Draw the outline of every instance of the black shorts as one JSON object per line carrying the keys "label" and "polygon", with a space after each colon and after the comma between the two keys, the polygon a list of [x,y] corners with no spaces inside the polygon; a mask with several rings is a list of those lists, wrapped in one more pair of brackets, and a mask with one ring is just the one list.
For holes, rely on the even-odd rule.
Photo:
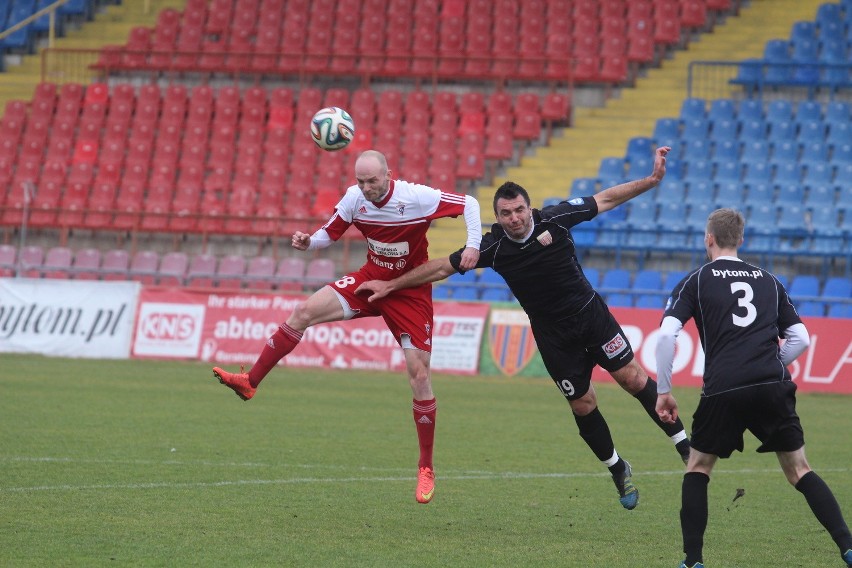
{"label": "black shorts", "polygon": [[743,434],[747,429],[762,443],[757,452],[796,451],[804,445],[804,435],[795,407],[796,384],[791,381],[780,382],[743,388],[708,397],[702,397],[693,416],[693,428],[691,436],[691,444],[696,450],[724,458],[730,457],[734,450],[743,452]]}
{"label": "black shorts", "polygon": [[590,385],[592,370],[596,364],[610,372],[620,370],[634,358],[632,348],[623,331],[600,296],[596,294],[581,312],[567,318],[548,321],[532,321],[531,325],[538,349],[549,374],[568,401],[578,399],[587,393]]}

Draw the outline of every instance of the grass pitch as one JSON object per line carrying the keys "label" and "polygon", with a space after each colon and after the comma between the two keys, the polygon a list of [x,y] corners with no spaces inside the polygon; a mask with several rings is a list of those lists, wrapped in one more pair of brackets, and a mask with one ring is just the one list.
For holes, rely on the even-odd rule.
{"label": "grass pitch", "polygon": [[[145,361],[95,361],[4,355],[0,388],[0,566],[388,566],[507,567],[530,566],[599,567],[675,567],[681,559],[679,517],[682,466],[670,441],[654,426],[634,399],[609,382],[596,384],[602,411],[608,420],[618,451],[631,462],[641,497],[636,511],[622,510],[609,475],[578,436],[569,408],[549,379],[434,376],[439,407],[435,455],[437,482],[434,502],[424,506],[414,501],[417,448],[408,383],[400,374],[275,370],[252,400],[245,403],[213,379],[208,364]],[[842,566],[830,538],[812,516],[803,497],[786,483],[774,457],[754,453],[756,442],[749,437],[745,453],[720,462],[710,485],[710,518],[704,557],[708,568]],[[799,395],[810,465],[831,485],[848,520],[852,520],[849,432],[852,428],[849,396]],[[694,389],[675,390],[688,425],[699,394]],[[746,495],[733,501],[739,487]]]}

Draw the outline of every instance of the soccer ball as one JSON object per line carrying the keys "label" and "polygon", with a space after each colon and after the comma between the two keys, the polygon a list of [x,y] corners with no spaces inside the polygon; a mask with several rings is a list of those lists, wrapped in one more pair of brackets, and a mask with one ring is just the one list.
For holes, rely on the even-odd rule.
{"label": "soccer ball", "polygon": [[354,121],[348,112],[338,107],[328,107],[320,110],[313,116],[311,123],[311,134],[314,141],[322,150],[335,151],[344,148],[353,140],[355,133]]}

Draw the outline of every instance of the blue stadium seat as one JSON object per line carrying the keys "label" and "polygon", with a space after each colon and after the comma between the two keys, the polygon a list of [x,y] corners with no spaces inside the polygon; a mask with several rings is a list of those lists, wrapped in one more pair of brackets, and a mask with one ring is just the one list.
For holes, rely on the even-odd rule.
{"label": "blue stadium seat", "polygon": [[852,280],[845,277],[828,277],[825,281],[821,296],[826,299],[834,299],[839,298],[852,299]]}
{"label": "blue stadium seat", "polygon": [[629,226],[636,227],[641,225],[654,224],[657,218],[656,203],[652,201],[639,201],[633,200],[630,204],[627,219]]}
{"label": "blue stadium seat", "polygon": [[623,180],[625,176],[625,162],[624,158],[618,157],[606,157],[601,160],[598,172],[598,178],[601,180]]}
{"label": "blue stadium seat", "polygon": [[687,186],[685,182],[679,179],[669,179],[667,175],[656,189],[655,195],[655,199],[658,204],[663,204],[672,201],[682,201],[686,198],[687,190]]}
{"label": "blue stadium seat", "polygon": [[489,288],[482,291],[480,298],[482,301],[503,302],[511,301],[512,296],[511,292],[508,288],[502,289]]}
{"label": "blue stadium seat", "polygon": [[760,203],[750,205],[748,209],[747,223],[752,229],[765,228],[769,229],[774,233],[777,229],[777,209],[775,205],[771,205],[764,201]]}
{"label": "blue stadium seat", "polygon": [[796,138],[796,125],[792,120],[788,120],[778,119],[780,120],[768,121],[768,131],[767,138],[770,142],[774,143],[791,140]]}
{"label": "blue stadium seat", "polygon": [[711,101],[709,110],[707,116],[711,121],[724,120],[733,120],[736,118],[738,110],[733,100],[729,99],[717,99],[712,101]]}
{"label": "blue stadium seat", "polygon": [[778,209],[780,213],[777,223],[779,230],[790,233],[801,235],[805,233],[807,225],[805,214],[807,210],[803,205],[792,203],[783,203]]}
{"label": "blue stadium seat", "polygon": [[768,161],[770,154],[770,147],[768,143],[763,138],[742,143],[742,152],[741,159],[743,163],[747,165],[752,162]]}
{"label": "blue stadium seat", "polygon": [[825,107],[825,122],[830,125],[852,121],[852,111],[849,102],[834,100],[827,103]]}
{"label": "blue stadium seat", "polygon": [[646,157],[641,157],[635,156],[630,160],[627,177],[631,179],[640,179],[648,176],[653,172],[654,162],[653,158],[650,154]]}
{"label": "blue stadium seat", "polygon": [[816,297],[820,295],[820,282],[818,277],[813,275],[796,275],[792,280],[788,290],[789,295],[795,299],[799,297]]}
{"label": "blue stadium seat", "polygon": [[835,318],[852,318],[852,303],[831,303],[828,308],[828,317]]}
{"label": "blue stadium seat", "polygon": [[791,100],[781,99],[777,99],[767,103],[765,116],[766,120],[771,122],[786,121],[792,122],[794,117],[793,106]]}
{"label": "blue stadium seat", "polygon": [[784,184],[778,186],[775,198],[776,204],[784,206],[789,205],[801,205],[804,201],[805,191],[803,186],[799,184]]}
{"label": "blue stadium seat", "polygon": [[743,168],[741,163],[737,161],[728,161],[717,164],[714,176],[714,180],[718,183],[722,183],[732,181],[738,181],[742,180],[743,174]]}
{"label": "blue stadium seat", "polygon": [[828,184],[820,184],[808,187],[808,189],[805,200],[806,205],[813,208],[828,208],[835,212],[834,207],[836,193],[835,186]]}
{"label": "blue stadium seat", "polygon": [[807,21],[801,20],[793,23],[791,29],[790,40],[795,42],[797,40],[811,40],[815,41],[818,39],[817,26],[815,21]]}
{"label": "blue stadium seat", "polygon": [[600,274],[598,269],[594,268],[587,267],[582,269],[583,272],[589,282],[593,288],[597,288],[600,278]]}
{"label": "blue stadium seat", "polygon": [[718,186],[716,197],[716,203],[723,207],[732,207],[737,208],[743,205],[744,201],[745,189],[742,182],[726,182]]}
{"label": "blue stadium seat", "polygon": [[[688,200],[690,203],[699,202],[715,202],[716,187],[714,183],[709,181],[699,181],[691,184],[688,187]],[[683,207],[685,213],[685,200],[676,205]]]}
{"label": "blue stadium seat", "polygon": [[759,141],[764,142],[767,135],[768,129],[766,121],[762,118],[749,118],[741,121],[739,139],[741,142],[748,143],[755,141]]}
{"label": "blue stadium seat", "polygon": [[645,269],[637,272],[633,281],[633,289],[638,291],[647,290],[651,290],[658,291],[662,290],[663,277],[660,271],[651,269]]}
{"label": "blue stadium seat", "polygon": [[652,150],[654,146],[654,140],[649,137],[631,137],[628,141],[625,157],[626,162],[631,164],[638,159],[646,159],[653,158]]}
{"label": "blue stadium seat", "polygon": [[658,145],[663,145],[663,143],[672,140],[680,139],[680,121],[675,118],[668,117],[666,118],[661,118],[656,121],[652,137]]}
{"label": "blue stadium seat", "polygon": [[807,186],[829,184],[833,182],[834,178],[834,169],[831,164],[826,161],[803,161],[802,164],[804,167],[804,174],[801,181]]}
{"label": "blue stadium seat", "polygon": [[681,158],[684,162],[688,163],[699,160],[709,160],[711,155],[711,145],[710,141],[704,138],[689,138],[683,145]]}
{"label": "blue stadium seat", "polygon": [[664,295],[640,294],[636,296],[634,307],[652,309],[661,309],[665,306],[666,296]]}
{"label": "blue stadium seat", "polygon": [[737,108],[737,118],[742,122],[749,120],[763,120],[764,115],[763,103],[761,99],[756,98],[754,99],[745,99],[740,101]]}
{"label": "blue stadium seat", "polygon": [[479,300],[479,291],[475,288],[465,288],[453,287],[452,298],[454,300],[462,301]]}
{"label": "blue stadium seat", "polygon": [[432,293],[432,297],[437,300],[442,299],[451,299],[452,287],[445,284],[433,286]]}
{"label": "blue stadium seat", "polygon": [[747,206],[751,207],[763,204],[768,204],[774,201],[774,195],[775,191],[774,186],[770,183],[746,183],[747,190],[744,201]]}
{"label": "blue stadium seat", "polygon": [[801,182],[804,170],[804,168],[799,162],[784,162],[776,165],[773,181],[776,185],[789,184],[797,184]]}
{"label": "blue stadium seat", "polygon": [[600,288],[606,292],[614,290],[628,290],[631,285],[631,274],[628,270],[615,268],[617,269],[610,269],[604,274],[600,283]]}
{"label": "blue stadium seat", "polygon": [[699,139],[703,139],[709,137],[710,125],[710,121],[705,118],[693,118],[683,120],[683,127],[681,135],[683,140],[693,141]]}
{"label": "blue stadium seat", "polygon": [[833,122],[829,123],[828,130],[825,141],[830,147],[835,148],[840,145],[847,144],[852,144],[852,124],[847,118],[847,122]]}
{"label": "blue stadium seat", "polygon": [[688,164],[683,179],[690,183],[697,181],[710,181],[713,177],[713,164],[708,160],[696,160]]}
{"label": "blue stadium seat", "polygon": [[728,162],[739,161],[740,157],[740,150],[741,146],[740,142],[734,139],[726,139],[724,140],[717,140],[713,146],[712,158],[717,164],[721,162]]}
{"label": "blue stadium seat", "polygon": [[800,143],[815,142],[821,142],[825,141],[827,133],[827,125],[821,120],[806,120],[798,123],[798,132],[797,139]]}
{"label": "blue stadium seat", "polygon": [[843,143],[835,146],[832,151],[830,161],[836,168],[845,165],[852,164],[852,143]]}
{"label": "blue stadium seat", "polygon": [[810,210],[810,229],[816,233],[823,236],[839,236],[841,233],[839,226],[839,211],[832,206],[826,205],[813,207],[809,204],[805,206]]}
{"label": "blue stadium seat", "polygon": [[785,138],[771,144],[771,162],[776,164],[785,162],[798,161],[799,157],[800,147],[798,143],[792,138]]}
{"label": "blue stadium seat", "polygon": [[710,138],[718,143],[720,140],[732,140],[736,139],[738,135],[739,125],[735,119],[716,119],[718,120],[711,121]]}
{"label": "blue stadium seat", "polygon": [[801,123],[802,121],[809,120],[817,120],[822,121],[822,105],[817,101],[809,99],[805,99],[798,102],[796,106],[795,117],[796,121]]}
{"label": "blue stadium seat", "polygon": [[686,121],[699,118],[704,120],[707,116],[706,103],[706,99],[692,97],[684,99],[682,103],[679,117],[682,121]]}
{"label": "blue stadium seat", "polygon": [[543,200],[542,205],[543,208],[559,204],[560,203],[564,200],[564,198],[558,197],[548,197]]}
{"label": "blue stadium seat", "polygon": [[570,197],[587,196],[595,195],[597,183],[597,178],[582,177],[580,178],[575,178],[572,182],[570,194]]}
{"label": "blue stadium seat", "polygon": [[667,292],[671,292],[674,288],[689,272],[683,271],[671,271],[666,274],[662,285],[662,289]]}
{"label": "blue stadium seat", "polygon": [[769,183],[772,178],[772,168],[769,163],[761,161],[755,161],[747,164],[746,169],[742,177],[742,182],[748,185]]}
{"label": "blue stadium seat", "polygon": [[800,303],[797,307],[797,311],[800,316],[811,317],[825,317],[826,309],[826,305],[822,302],[810,301],[806,301]]}
{"label": "blue stadium seat", "polygon": [[705,229],[708,216],[717,207],[712,203],[690,203],[687,215],[685,220],[687,224],[692,231],[703,235]]}
{"label": "blue stadium seat", "polygon": [[829,159],[829,146],[824,141],[820,140],[805,143],[801,145],[801,153],[798,159],[803,162],[814,162],[812,161],[827,162]]}
{"label": "blue stadium seat", "polygon": [[633,307],[633,298],[632,294],[620,294],[610,294],[606,295],[606,303],[611,307]]}

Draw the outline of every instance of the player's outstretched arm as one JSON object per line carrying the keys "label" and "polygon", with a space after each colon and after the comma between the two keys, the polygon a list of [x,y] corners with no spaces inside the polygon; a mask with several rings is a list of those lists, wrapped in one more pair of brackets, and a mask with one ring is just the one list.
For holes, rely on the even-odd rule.
{"label": "player's outstretched arm", "polygon": [[443,258],[429,261],[390,281],[374,280],[364,282],[356,289],[356,293],[372,293],[368,300],[372,302],[384,297],[396,290],[415,286],[444,279],[456,271],[449,262],[449,258]]}
{"label": "player's outstretched arm", "polygon": [[598,213],[607,211],[651,189],[660,183],[666,172],[666,156],[671,148],[666,146],[656,148],[653,172],[647,177],[614,186],[601,191],[594,196],[598,206]]}

